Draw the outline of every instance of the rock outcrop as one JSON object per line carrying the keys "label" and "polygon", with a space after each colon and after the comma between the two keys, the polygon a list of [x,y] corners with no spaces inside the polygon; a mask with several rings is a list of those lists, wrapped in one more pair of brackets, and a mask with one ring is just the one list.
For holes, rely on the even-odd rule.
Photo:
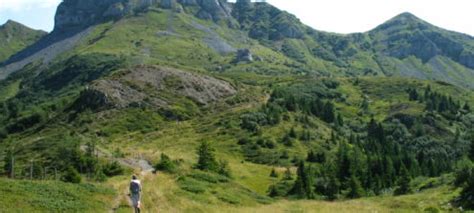
{"label": "rock outcrop", "polygon": [[167,109],[166,108],[173,104],[174,99],[182,97],[190,99],[199,105],[205,106],[235,94],[236,90],[228,82],[207,76],[192,73],[170,68],[144,66],[140,66],[129,70],[119,77],[98,80],[86,89],[76,101],[75,108],[79,110],[86,108],[91,108],[94,110],[101,110],[111,108],[125,108],[135,106],[148,106]]}
{"label": "rock outcrop", "polygon": [[235,62],[251,62],[255,59],[253,59],[253,55],[249,49],[240,49],[237,51],[237,55],[235,59]]}
{"label": "rock outcrop", "polygon": [[131,13],[149,8],[151,6],[156,5],[166,9],[174,9],[179,3],[183,6],[196,6],[200,7],[199,11],[195,15],[200,18],[205,19],[209,19],[217,21],[230,17],[231,7],[225,0],[103,0],[99,1],[93,0],[64,0],[59,6],[55,18],[55,30],[68,30],[76,28],[82,29],[94,24],[113,19],[119,19]]}
{"label": "rock outcrop", "polygon": [[103,0],[99,1],[93,0],[64,0],[59,6],[55,18],[55,30],[65,30],[73,28],[85,28],[96,23],[107,20],[120,18],[132,12],[145,9],[157,3],[159,0]]}

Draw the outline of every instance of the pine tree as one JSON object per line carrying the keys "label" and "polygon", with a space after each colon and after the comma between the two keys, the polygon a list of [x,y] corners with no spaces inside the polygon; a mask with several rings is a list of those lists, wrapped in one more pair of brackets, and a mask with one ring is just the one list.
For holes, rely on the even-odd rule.
{"label": "pine tree", "polygon": [[5,175],[11,176],[9,177],[13,179],[12,170],[14,166],[12,161],[13,157],[14,157],[12,152],[9,149],[6,154],[4,158],[4,171]]}
{"label": "pine tree", "polygon": [[293,180],[292,174],[290,169],[291,168],[287,167],[285,172],[284,175],[284,180]]}
{"label": "pine tree", "polygon": [[468,178],[466,186],[463,189],[461,193],[461,202],[465,208],[470,209],[474,209],[474,168],[472,168],[470,173],[471,173],[470,177]]}
{"label": "pine tree", "polygon": [[209,142],[205,141],[203,142],[202,142],[197,151],[198,157],[198,162],[196,166],[197,169],[209,171],[216,171],[219,169],[219,165],[217,161],[216,162],[215,153],[214,155],[215,150],[210,144]]}
{"label": "pine tree", "polygon": [[474,161],[474,134],[471,138],[471,142],[469,154],[469,158],[473,161]]}
{"label": "pine tree", "polygon": [[276,197],[280,195],[279,194],[276,186],[275,185],[271,185],[269,189],[268,196],[272,197]]}
{"label": "pine tree", "polygon": [[273,168],[270,174],[270,177],[277,178],[278,178],[278,174],[275,169],[276,168]]}
{"label": "pine tree", "polygon": [[332,123],[335,122],[336,118],[335,108],[333,103],[329,101],[324,105],[322,116],[323,114],[322,120],[323,120],[328,123]]}
{"label": "pine tree", "polygon": [[303,160],[298,165],[297,175],[297,179],[291,191],[290,192],[291,194],[296,195],[301,198],[314,199],[315,196],[313,186],[314,186],[311,167],[306,167]]}
{"label": "pine tree", "polygon": [[332,200],[337,199],[340,189],[340,183],[337,179],[336,177],[330,177],[329,180],[328,187],[327,185],[327,190],[326,194],[329,200]]}
{"label": "pine tree", "polygon": [[79,183],[83,180],[82,179],[79,173],[76,169],[72,167],[68,167],[68,168],[62,177],[61,180],[65,182],[74,183]]}
{"label": "pine tree", "polygon": [[297,138],[297,134],[295,129],[296,128],[292,127],[289,132],[288,135],[289,137],[293,138]]}
{"label": "pine tree", "polygon": [[405,165],[402,164],[400,172],[400,178],[398,184],[398,188],[394,191],[395,195],[400,195],[407,194],[411,192],[410,185],[411,178],[405,166]]}
{"label": "pine tree", "polygon": [[464,107],[463,108],[465,111],[470,112],[471,111],[470,107],[468,103],[465,103]]}
{"label": "pine tree", "polygon": [[216,172],[221,175],[228,177],[232,177],[232,173],[230,169],[229,164],[227,161],[223,160],[222,160],[219,162],[218,169]]}
{"label": "pine tree", "polygon": [[410,89],[409,92],[409,100],[412,101],[417,101],[419,99],[419,95],[416,89]]}
{"label": "pine tree", "polygon": [[176,171],[176,165],[166,154],[162,153],[161,156],[160,162],[156,165],[155,164],[155,169],[161,171],[168,172],[172,173]]}
{"label": "pine tree", "polygon": [[359,198],[363,196],[364,196],[364,190],[361,185],[360,181],[355,176],[351,176],[349,184],[349,190],[348,197],[351,198]]}

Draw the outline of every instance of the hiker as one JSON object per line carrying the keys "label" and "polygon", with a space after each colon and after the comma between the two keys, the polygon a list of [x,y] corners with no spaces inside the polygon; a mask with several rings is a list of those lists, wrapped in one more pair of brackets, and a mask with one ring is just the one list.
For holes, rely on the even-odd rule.
{"label": "hiker", "polygon": [[130,184],[130,196],[135,213],[140,213],[141,209],[141,203],[140,201],[142,188],[141,184],[136,175],[133,175]]}

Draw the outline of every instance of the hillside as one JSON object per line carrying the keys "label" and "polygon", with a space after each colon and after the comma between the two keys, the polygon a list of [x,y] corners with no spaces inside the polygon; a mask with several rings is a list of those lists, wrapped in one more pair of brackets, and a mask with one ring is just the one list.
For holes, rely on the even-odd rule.
{"label": "hillside", "polygon": [[[234,212],[263,211],[311,211],[315,208],[325,212],[358,210],[363,211],[457,211],[457,207],[471,208],[472,162],[474,113],[471,108],[474,104],[472,59],[473,37],[437,28],[410,14],[402,14],[369,32],[346,35],[319,32],[300,23],[297,18],[266,3],[252,3],[242,0],[234,4],[223,1],[86,1],[64,0],[57,10],[55,30],[9,59],[0,69],[0,165],[7,182],[12,182],[11,194],[0,198],[0,203],[8,203],[13,196],[26,194],[25,189],[16,184],[23,183],[37,189],[23,203],[35,203],[41,189],[63,181],[64,192],[79,197],[80,201],[71,204],[65,211],[89,211],[93,205],[100,211],[128,212],[127,186],[131,173],[139,173],[145,185],[143,202],[147,211],[202,212],[224,209]],[[34,211],[60,211],[56,205],[32,206]],[[62,200],[61,188],[51,194]],[[30,178],[35,181],[10,180]],[[104,204],[101,198],[113,201]],[[154,175],[152,165],[159,171]]]}
{"label": "hillside", "polygon": [[32,44],[36,42],[42,37],[48,33],[38,30],[34,30],[27,27],[14,21],[9,20],[4,24],[0,26],[0,62],[6,61],[9,57]]}

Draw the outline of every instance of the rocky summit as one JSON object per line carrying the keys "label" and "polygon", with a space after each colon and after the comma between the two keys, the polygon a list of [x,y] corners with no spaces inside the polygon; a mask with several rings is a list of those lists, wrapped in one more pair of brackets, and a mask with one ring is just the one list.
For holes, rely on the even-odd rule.
{"label": "rocky summit", "polygon": [[134,0],[104,0],[100,1],[90,0],[65,0],[59,5],[55,19],[55,30],[67,30],[73,28],[82,28],[108,20],[118,19],[131,14],[147,9],[152,6],[157,6],[166,9],[176,9],[193,6],[199,8],[198,12],[195,15],[200,18],[205,19],[209,19],[217,21],[230,17],[231,9],[230,5],[226,1],[218,0]]}

